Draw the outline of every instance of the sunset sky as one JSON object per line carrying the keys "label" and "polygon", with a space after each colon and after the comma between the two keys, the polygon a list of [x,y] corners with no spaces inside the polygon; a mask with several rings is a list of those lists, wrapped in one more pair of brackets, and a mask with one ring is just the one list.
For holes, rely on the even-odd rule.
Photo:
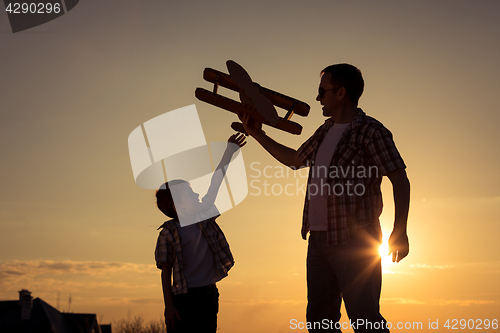
{"label": "sunset sky", "polygon": [[[440,331],[447,319],[500,320],[500,176],[499,171],[500,115],[500,2],[494,0],[458,1],[159,1],[108,0],[104,1],[82,1],[70,12],[46,24],[13,34],[2,3],[0,15],[0,300],[17,299],[22,288],[63,311],[96,313],[101,323],[142,315],[146,319],[162,319],[163,305],[159,272],[153,263],[157,229],[166,218],[155,206],[154,192],[135,185],[126,142],[131,131],[149,119],[184,106],[196,104],[207,142],[225,141],[233,132],[229,125],[238,117],[194,98],[196,87],[212,88],[202,77],[205,66],[227,72],[225,64],[229,58],[243,65],[258,83],[311,105],[309,117],[292,117],[304,127],[299,137],[265,127],[267,133],[281,143],[297,149],[324,121],[316,96],[321,68],[346,61],[362,69],[366,88],[358,106],[388,127],[405,162],[412,189],[409,223],[410,255],[398,264],[385,263],[380,311],[389,322],[421,322],[424,328],[439,319]],[[277,172],[281,166],[251,138],[242,150],[249,182],[256,179],[262,191],[250,188],[246,200],[217,219],[229,242],[237,264],[218,285],[220,293],[219,332],[292,332],[289,320],[305,321],[306,294],[305,265],[307,244],[300,235],[304,195],[299,191],[292,195],[264,193],[263,182],[298,188],[307,182],[305,173],[290,173],[288,177],[258,175],[267,165]],[[384,207],[381,222],[385,236],[391,232],[394,212],[390,182],[383,180]],[[220,93],[236,99],[236,94],[221,89]]]}

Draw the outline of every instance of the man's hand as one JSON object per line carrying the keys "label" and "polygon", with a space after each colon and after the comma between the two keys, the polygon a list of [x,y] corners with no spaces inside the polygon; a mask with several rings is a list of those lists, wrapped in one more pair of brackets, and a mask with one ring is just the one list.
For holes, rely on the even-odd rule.
{"label": "man's hand", "polygon": [[407,256],[409,252],[409,243],[408,238],[406,233],[396,233],[393,231],[389,239],[388,244],[389,251],[388,255],[392,253],[392,262],[398,262]]}
{"label": "man's hand", "polygon": [[175,322],[175,318],[178,318],[176,319],[181,320],[180,316],[176,308],[172,306],[173,307],[169,307],[165,308],[164,317],[165,315],[165,323],[167,327],[168,330],[174,330]]}
{"label": "man's hand", "polygon": [[283,145],[275,141],[262,131],[262,123],[254,120],[249,114],[243,114],[239,113],[238,115],[243,124],[245,131],[259,142],[273,157],[286,166],[293,168],[295,170],[305,166],[301,160],[296,150]]}
{"label": "man's hand", "polygon": [[398,262],[408,255],[409,251],[409,246],[407,232],[407,223],[410,199],[410,185],[405,169],[398,169],[386,174],[392,183],[395,209],[395,214],[394,227],[388,243],[390,255],[392,252],[392,262]]}
{"label": "man's hand", "polygon": [[262,123],[260,122],[255,121],[249,114],[245,113],[246,114],[240,114],[239,112],[238,116],[240,120],[243,124],[243,126],[247,134],[253,137],[257,135],[262,132]]}

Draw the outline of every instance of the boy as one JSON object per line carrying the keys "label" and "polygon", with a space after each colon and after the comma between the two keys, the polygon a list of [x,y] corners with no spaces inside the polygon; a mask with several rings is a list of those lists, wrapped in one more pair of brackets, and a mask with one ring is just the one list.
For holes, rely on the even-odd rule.
{"label": "boy", "polygon": [[[224,235],[215,221],[219,214],[214,204],[216,196],[224,176],[225,167],[229,164],[232,156],[238,149],[246,144],[244,135],[234,134],[228,140],[228,144],[220,163],[213,175],[209,189],[201,203],[198,199],[199,195],[192,190],[188,182],[181,180],[172,180],[162,185],[156,194],[158,208],[166,215],[174,219],[164,222],[157,243],[155,252],[156,266],[162,270],[161,275],[165,307],[165,322],[169,333],[190,332],[216,332],[219,294],[215,283],[226,276],[228,271],[235,263]],[[171,279],[173,269],[173,284]]]}

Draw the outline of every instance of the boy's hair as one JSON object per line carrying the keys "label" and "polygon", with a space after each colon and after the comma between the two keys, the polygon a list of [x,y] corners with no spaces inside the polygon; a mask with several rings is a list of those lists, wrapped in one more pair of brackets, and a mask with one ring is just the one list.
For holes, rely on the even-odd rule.
{"label": "boy's hair", "polygon": [[159,189],[156,192],[157,205],[158,209],[162,212],[167,216],[173,218],[178,219],[178,217],[174,206],[174,202],[170,188],[171,187],[183,183],[188,183],[183,180],[172,180],[161,185]]}
{"label": "boy's hair", "polygon": [[329,73],[332,75],[331,82],[334,85],[338,85],[344,87],[350,100],[357,104],[361,95],[362,95],[364,88],[364,82],[361,71],[353,65],[343,63],[329,66],[322,70],[320,74]]}

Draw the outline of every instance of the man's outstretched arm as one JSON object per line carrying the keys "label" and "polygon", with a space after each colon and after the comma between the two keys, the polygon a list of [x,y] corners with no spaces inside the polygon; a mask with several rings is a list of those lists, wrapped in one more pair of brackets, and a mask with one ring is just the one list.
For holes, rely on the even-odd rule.
{"label": "man's outstretched arm", "polygon": [[409,251],[409,243],[407,233],[407,223],[410,199],[410,185],[405,169],[399,169],[386,174],[392,183],[395,208],[395,218],[394,227],[388,242],[389,250],[389,254],[392,254],[392,262],[398,262],[408,255]]}
{"label": "man's outstretched arm", "polygon": [[268,136],[261,130],[262,124],[255,121],[248,114],[239,115],[242,122],[245,130],[249,135],[253,137],[277,160],[286,166],[298,169],[301,167],[305,166],[300,159],[297,151],[291,148],[285,146],[277,142]]}

